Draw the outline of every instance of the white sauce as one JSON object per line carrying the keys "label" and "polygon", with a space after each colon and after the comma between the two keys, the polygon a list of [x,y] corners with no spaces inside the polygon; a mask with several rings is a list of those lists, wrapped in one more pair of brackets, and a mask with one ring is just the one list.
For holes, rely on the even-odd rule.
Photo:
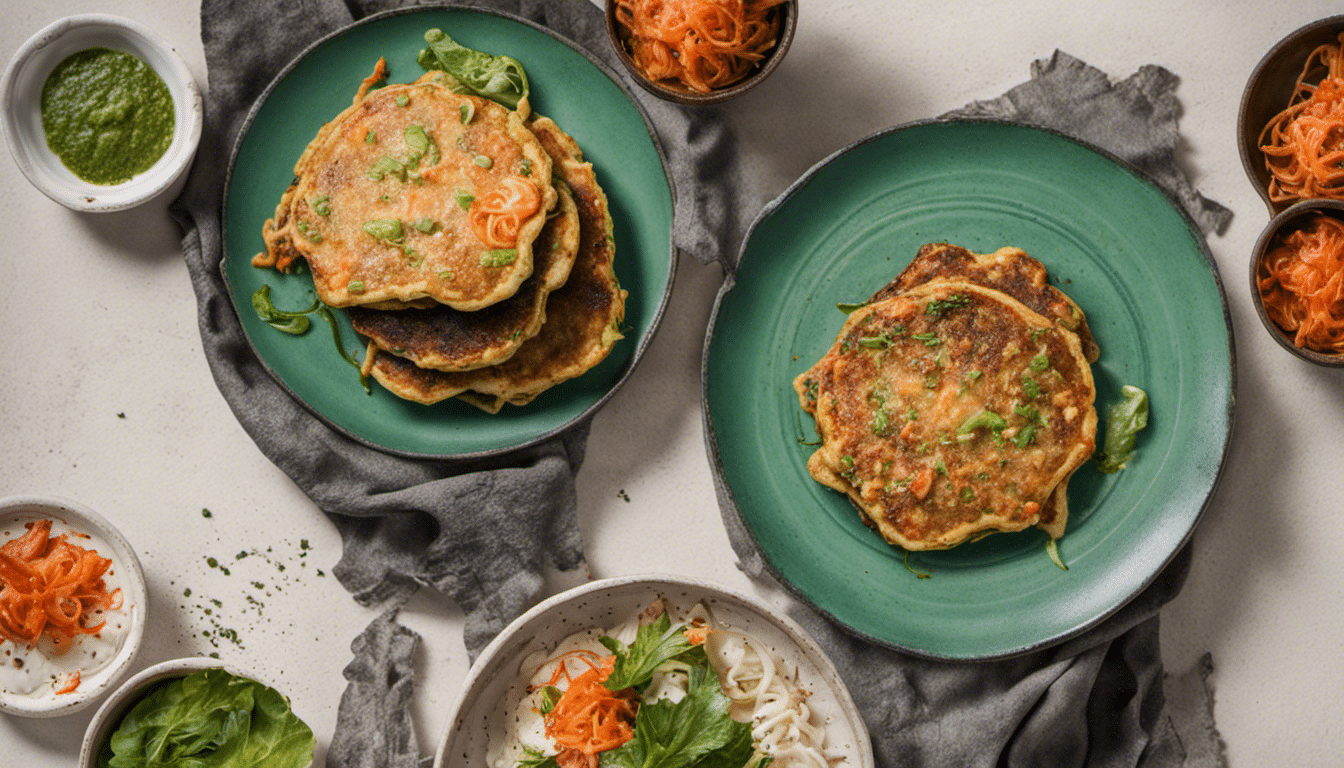
{"label": "white sauce", "polygon": [[[0,692],[39,699],[55,696],[55,689],[61,687],[72,673],[78,670],[81,675],[81,684],[113,661],[128,634],[131,608],[128,595],[123,590],[123,604],[119,609],[95,614],[88,619],[94,623],[105,620],[106,624],[98,634],[77,636],[62,653],[45,634],[34,647],[28,647],[0,637]],[[67,534],[70,543],[114,560],[103,579],[109,592],[123,586],[119,573],[119,563],[111,546],[100,537],[73,529],[58,518],[42,518],[53,520],[51,537]],[[25,524],[37,518],[25,516],[0,519],[0,543],[8,542],[27,533]]]}

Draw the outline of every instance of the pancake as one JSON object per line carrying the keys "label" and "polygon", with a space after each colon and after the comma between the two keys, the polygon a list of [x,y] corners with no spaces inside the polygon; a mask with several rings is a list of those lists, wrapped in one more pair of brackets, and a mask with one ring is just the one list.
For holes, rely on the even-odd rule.
{"label": "pancake", "polygon": [[371,347],[369,367],[374,378],[397,396],[427,404],[457,396],[495,414],[507,403],[524,405],[551,386],[583,374],[604,359],[622,335],[619,328],[623,319],[626,291],[620,287],[613,266],[615,251],[607,199],[590,165],[575,142],[545,117],[533,120],[533,129],[556,159],[555,174],[566,183],[578,208],[580,237],[577,257],[565,286],[547,296],[546,321],[540,332],[503,363],[466,372],[447,372],[421,368],[407,360]]}
{"label": "pancake", "polygon": [[547,295],[565,284],[573,266],[579,246],[579,224],[577,208],[566,186],[560,186],[557,214],[549,220],[534,244],[534,272],[512,297],[482,309],[466,313],[441,304],[426,310],[383,311],[358,307],[347,308],[347,314],[355,331],[365,337],[382,350],[405,358],[420,367],[451,371],[469,370],[499,363],[511,357],[523,343],[538,334],[545,320]]}
{"label": "pancake", "polygon": [[807,463],[814,479],[846,495],[887,542],[912,550],[944,549],[994,531],[1015,531],[1039,524],[1057,538],[1067,520],[1067,478],[1094,452],[1096,431],[1095,385],[1078,336],[1006,294],[971,282],[939,279],[871,303],[850,315],[833,347],[820,362],[794,380],[800,401],[813,409],[822,443]]}
{"label": "pancake", "polygon": [[526,116],[479,97],[454,93],[429,73],[415,82],[369,90],[383,73],[382,60],[372,77],[362,85],[351,106],[322,128],[295,165],[295,180],[262,230],[267,248],[252,263],[284,269],[296,258],[307,260],[318,297],[329,306],[402,306],[433,301],[464,311],[478,310],[512,296],[532,271],[532,246],[557,198],[551,182],[551,160],[524,121]]}
{"label": "pancake", "polygon": [[910,264],[893,280],[873,295],[869,302],[878,301],[935,279],[965,280],[1004,292],[1038,313],[1057,322],[1062,326],[1078,334],[1089,362],[1095,362],[1099,355],[1099,350],[1092,336],[1082,309],[1063,292],[1047,283],[1048,273],[1043,264],[1019,248],[1006,247],[989,254],[976,254],[962,247],[945,243],[934,243],[922,246]]}

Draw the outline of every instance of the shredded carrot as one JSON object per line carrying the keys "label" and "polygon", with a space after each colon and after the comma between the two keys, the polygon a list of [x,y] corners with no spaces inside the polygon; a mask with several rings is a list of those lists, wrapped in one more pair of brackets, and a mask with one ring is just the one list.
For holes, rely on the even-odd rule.
{"label": "shredded carrot", "polygon": [[1344,222],[1321,213],[1311,214],[1305,225],[1280,237],[1266,253],[1257,268],[1257,285],[1266,313],[1274,323],[1292,335],[1296,346],[1327,353],[1344,353]]}
{"label": "shredded carrot", "polygon": [[118,609],[122,602],[121,589],[108,592],[104,578],[112,564],[111,560],[68,541],[68,534],[50,537],[52,520],[40,520],[27,524],[27,533],[0,546],[0,637],[31,648],[44,634],[59,648],[69,644],[77,635],[98,633],[106,622],[90,626],[85,623],[98,611]]}
{"label": "shredded carrot", "polygon": [[1270,199],[1277,202],[1311,198],[1344,198],[1344,33],[1340,33],[1339,43],[1320,45],[1309,55],[1296,81],[1289,105],[1264,127],[1258,141],[1271,177],[1268,189]]}
{"label": "shredded carrot", "polygon": [[[545,733],[560,750],[555,759],[560,768],[597,768],[599,753],[620,747],[634,736],[634,721],[638,706],[638,695],[632,690],[613,692],[602,685],[614,668],[615,656],[598,657],[590,652],[579,651],[563,655],[548,685],[558,686],[562,680],[567,684],[561,696],[552,709],[544,718]],[[570,674],[566,660],[571,658],[581,660],[588,668],[576,676]]]}
{"label": "shredded carrot", "polygon": [[541,203],[541,196],[535,186],[515,177],[506,177],[501,186],[472,202],[467,212],[472,230],[480,241],[492,248],[504,248],[516,246],[522,222],[537,211]]}
{"label": "shredded carrot", "polygon": [[781,15],[775,8],[787,0],[615,0],[615,18],[625,37],[626,47],[640,72],[653,81],[676,81],[693,90],[704,93],[735,83],[748,75],[777,42]]}
{"label": "shredded carrot", "polygon": [[54,694],[66,694],[75,692],[78,688],[81,682],[81,674],[79,670],[76,670],[67,676],[63,684],[58,688],[54,690]]}

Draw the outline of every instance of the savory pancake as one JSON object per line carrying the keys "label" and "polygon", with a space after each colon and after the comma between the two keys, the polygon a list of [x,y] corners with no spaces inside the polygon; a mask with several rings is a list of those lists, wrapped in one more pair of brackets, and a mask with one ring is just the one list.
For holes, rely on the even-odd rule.
{"label": "savory pancake", "polygon": [[525,404],[549,387],[582,374],[602,361],[622,336],[619,326],[623,319],[626,291],[620,287],[613,268],[614,248],[611,219],[606,196],[576,143],[544,117],[533,120],[533,129],[556,160],[555,173],[569,187],[579,212],[580,234],[578,255],[566,284],[547,297],[545,324],[536,336],[522,345],[512,357],[499,364],[464,372],[446,372],[421,368],[402,358],[370,348],[371,374],[385,387],[402,398],[430,404],[456,395],[494,414],[506,403]]}
{"label": "savory pancake", "polygon": [[534,244],[534,271],[513,296],[483,309],[465,312],[443,305],[421,310],[386,311],[356,307],[346,308],[354,331],[366,337],[382,350],[406,358],[420,367],[451,371],[469,370],[499,363],[513,355],[521,345],[540,331],[546,318],[546,299],[551,292],[564,285],[574,264],[579,244],[579,224],[577,208],[567,187],[560,186],[557,214],[548,221]]}
{"label": "savory pancake", "polygon": [[1074,301],[1061,291],[1047,283],[1048,274],[1043,264],[1019,248],[1006,247],[989,254],[976,254],[962,247],[945,243],[935,243],[922,246],[910,264],[893,280],[873,295],[869,302],[878,301],[935,279],[965,280],[1004,292],[1038,313],[1077,333],[1089,362],[1094,362],[1099,354],[1083,312]]}
{"label": "savory pancake", "polygon": [[483,98],[451,92],[429,73],[413,83],[368,89],[383,73],[382,62],[360,90],[351,106],[322,128],[295,165],[295,180],[262,230],[267,247],[252,263],[284,269],[297,257],[307,260],[318,297],[329,306],[402,306],[431,300],[465,311],[478,310],[511,296],[532,271],[532,246],[557,198],[551,182],[551,160],[524,121],[526,116]]}
{"label": "savory pancake", "polygon": [[1004,293],[969,282],[938,279],[866,305],[850,315],[834,345],[820,362],[794,380],[801,404],[813,410],[822,444],[808,461],[809,473],[821,483],[845,493],[886,541],[911,550],[944,549],[992,531],[1015,531],[1039,524],[1057,536],[1067,515],[1066,486],[1069,477],[1094,451],[1097,419],[1092,375],[1077,335]]}

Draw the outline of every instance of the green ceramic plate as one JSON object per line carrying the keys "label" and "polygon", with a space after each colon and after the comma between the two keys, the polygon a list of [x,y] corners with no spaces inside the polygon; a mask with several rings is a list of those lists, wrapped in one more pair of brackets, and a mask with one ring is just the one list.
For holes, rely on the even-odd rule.
{"label": "green ceramic plate", "polygon": [[[776,573],[795,593],[861,636],[925,656],[950,659],[1007,657],[1063,640],[1103,620],[1149,584],[1189,537],[1220,473],[1231,424],[1233,400],[1233,344],[1221,282],[1201,236],[1175,204],[1137,172],[1102,152],[1053,132],[994,122],[930,122],[898,128],[864,140],[816,166],[760,215],[745,243],[735,285],[722,293],[711,325],[704,365],[707,422],[715,469],[726,483],[732,503]],[[1089,461],[1069,484],[1070,521],[1058,548],[1069,570],[1051,564],[1040,530],[997,535],[947,551],[913,554],[909,560],[865,527],[845,497],[812,480],[804,467],[816,437],[812,420],[801,411],[790,382],[828,350],[845,319],[836,303],[863,301],[901,270],[924,242],[948,241],[982,253],[1009,245],[1021,247],[1047,265],[1053,281],[1081,304],[1103,353],[1094,366],[1100,412],[1117,400],[1122,384],[1138,385],[1150,394],[1151,418],[1128,469],[1104,476]]]}
{"label": "green ceramic plate", "polygon": [[[315,44],[282,74],[259,101],[235,150],[224,208],[224,275],[247,337],[263,364],[296,399],[337,429],[369,445],[395,454],[444,457],[480,456],[532,444],[557,433],[595,410],[625,380],[653,333],[670,293],[675,268],[670,241],[672,195],[661,152],[643,112],[605,66],[553,33],[519,19],[478,10],[435,8],[391,12],[370,17]],[[367,395],[354,369],[341,359],[327,326],[315,316],[311,331],[296,338],[261,323],[251,305],[251,295],[261,284],[271,284],[274,303],[280,309],[302,309],[314,300],[310,275],[284,275],[251,267],[250,258],[262,249],[261,229],[291,179],[295,161],[323,123],[343,110],[380,55],[387,58],[390,82],[409,82],[424,73],[415,61],[426,30],[439,27],[464,46],[518,57],[530,78],[534,111],[551,117],[578,141],[608,194],[618,249],[617,276],[628,291],[624,338],[602,364],[580,377],[550,389],[526,407],[508,407],[492,416],[455,399],[427,407],[397,398],[374,383]],[[342,313],[337,314],[343,345],[362,359],[359,342]]]}

